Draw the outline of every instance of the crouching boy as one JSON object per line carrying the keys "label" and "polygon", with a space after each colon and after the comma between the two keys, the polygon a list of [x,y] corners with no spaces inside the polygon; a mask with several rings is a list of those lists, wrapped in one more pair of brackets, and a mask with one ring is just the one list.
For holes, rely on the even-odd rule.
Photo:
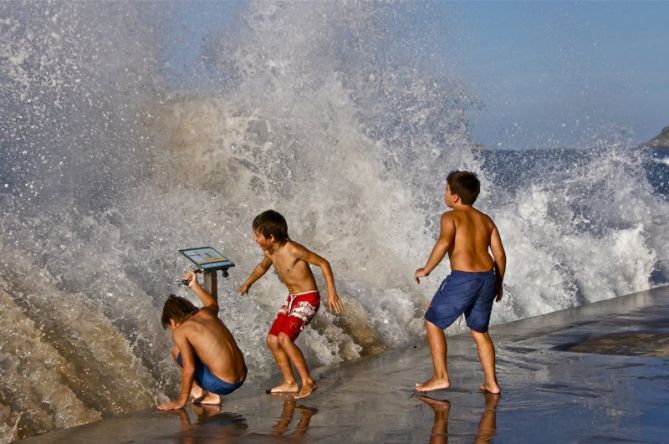
{"label": "crouching boy", "polygon": [[174,343],[172,350],[173,359],[181,369],[181,386],[178,399],[160,404],[158,410],[171,410],[183,408],[192,394],[194,403],[209,404],[220,404],[222,395],[226,395],[241,387],[245,380],[247,371],[243,355],[230,331],[218,317],[219,308],[217,299],[203,289],[199,284],[194,273],[189,271],[184,278],[203,304],[200,310],[184,298],[170,295],[164,306],[161,319],[163,327],[171,329]]}

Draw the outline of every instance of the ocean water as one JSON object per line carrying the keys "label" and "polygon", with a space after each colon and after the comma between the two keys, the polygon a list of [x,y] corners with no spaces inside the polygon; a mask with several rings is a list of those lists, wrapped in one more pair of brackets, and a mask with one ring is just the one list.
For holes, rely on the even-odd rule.
{"label": "ocean water", "polygon": [[243,297],[235,292],[262,255],[252,238],[250,223],[259,212],[272,207],[286,216],[291,237],[329,259],[347,312],[339,318],[322,311],[299,341],[312,366],[326,365],[420,341],[423,312],[449,266],[443,264],[418,287],[412,281],[413,270],[424,263],[436,237],[445,177],[449,170],[467,168],[479,173],[484,188],[477,205],[496,219],[508,254],[507,296],[495,309],[492,322],[499,323],[630,293],[669,282],[669,235],[667,231],[669,167],[664,151],[643,149],[625,132],[612,129],[568,150],[482,151],[473,142],[469,126],[480,106],[445,51],[436,54],[427,50],[447,17],[414,33],[416,17],[429,17],[430,4],[308,3],[251,3],[237,10],[233,26],[204,35],[201,56],[185,80],[168,50],[175,33],[172,3],[122,3],[5,2],[0,4],[0,104],[0,252],[0,368],[0,434],[2,442],[144,408],[174,394],[179,380],[169,357],[170,338],[158,321],[163,302],[169,293],[188,294],[173,283],[189,265],[176,251],[188,246],[213,245],[236,263],[228,279],[218,280],[223,319],[236,336],[250,366],[249,384],[264,380],[277,372],[263,338],[287,291],[270,272]]}

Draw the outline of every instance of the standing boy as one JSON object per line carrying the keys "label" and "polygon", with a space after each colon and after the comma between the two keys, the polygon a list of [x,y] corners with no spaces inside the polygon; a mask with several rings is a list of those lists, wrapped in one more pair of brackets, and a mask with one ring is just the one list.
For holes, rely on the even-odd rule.
{"label": "standing boy", "polygon": [[177,400],[160,404],[157,409],[164,410],[183,409],[192,393],[195,403],[210,404],[220,404],[221,400],[220,395],[226,395],[241,387],[245,380],[247,371],[243,355],[231,333],[218,317],[219,308],[217,299],[203,289],[199,284],[194,273],[189,271],[185,277],[189,287],[194,291],[204,306],[199,309],[186,299],[171,294],[164,305],[161,321],[164,328],[170,328],[174,342],[172,357],[182,370],[180,395]]}
{"label": "standing boy", "polygon": [[467,171],[453,171],[448,174],[444,198],[447,206],[453,210],[442,213],[439,235],[425,266],[416,270],[414,277],[417,284],[420,277],[427,277],[448,252],[452,271],[437,291],[425,315],[425,322],[433,363],[433,376],[425,382],[416,385],[416,389],[421,392],[448,388],[450,384],[447,369],[447,345],[443,330],[451,324],[463,313],[476,345],[484,374],[484,383],[479,387],[483,392],[500,393],[495,372],[495,349],[488,332],[488,327],[494,298],[500,301],[504,292],[502,285],[506,263],[505,253],[498,230],[492,219],[472,206],[480,191],[480,182],[475,174]]}
{"label": "standing boy", "polygon": [[[301,350],[294,343],[301,331],[311,320],[320,306],[320,296],[309,264],[316,265],[321,269],[328,288],[328,307],[337,314],[341,311],[342,306],[336,290],[332,271],[328,261],[289,238],[286,221],[282,215],[273,210],[268,210],[256,216],[252,224],[255,240],[263,252],[263,259],[255,268],[239,290],[242,295],[247,293],[252,284],[262,276],[273,265],[279,278],[287,287],[289,294],[286,302],[281,308],[267,336],[267,344],[271,351],[283,376],[283,383],[271,389],[271,393],[297,392],[296,399],[304,398],[310,395],[316,388]],[[290,363],[294,365],[302,381],[302,386],[299,390]]]}

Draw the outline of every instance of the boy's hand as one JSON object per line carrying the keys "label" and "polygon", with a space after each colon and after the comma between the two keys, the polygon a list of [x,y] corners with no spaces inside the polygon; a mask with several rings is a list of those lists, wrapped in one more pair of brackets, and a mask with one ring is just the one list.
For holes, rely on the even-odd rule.
{"label": "boy's hand", "polygon": [[157,408],[164,411],[181,409],[185,407],[186,403],[177,400],[175,401],[170,401],[160,404]]}
{"label": "boy's hand", "polygon": [[192,289],[195,285],[199,285],[196,275],[194,271],[189,271],[184,274],[183,279],[183,280],[188,282],[188,287]]}
{"label": "boy's hand", "polygon": [[336,292],[336,291],[332,292],[328,292],[328,306],[329,310],[337,314],[341,313],[342,309],[343,311],[343,306]]}
{"label": "boy's hand", "polygon": [[496,287],[496,302],[498,302],[502,299],[503,295],[503,285],[500,283],[498,283]]}
{"label": "boy's hand", "polygon": [[246,284],[246,283],[242,285],[238,290],[241,295],[243,295],[247,294],[250,287],[250,285]]}
{"label": "boy's hand", "polygon": [[429,276],[429,272],[426,272],[424,268],[425,267],[421,267],[416,270],[414,274],[414,279],[417,284],[421,283],[420,282],[419,278]]}

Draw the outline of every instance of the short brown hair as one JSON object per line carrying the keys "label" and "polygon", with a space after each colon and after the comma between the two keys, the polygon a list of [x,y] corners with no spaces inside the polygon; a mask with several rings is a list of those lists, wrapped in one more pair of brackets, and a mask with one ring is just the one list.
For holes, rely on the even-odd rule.
{"label": "short brown hair", "polygon": [[164,305],[161,320],[163,328],[167,328],[170,323],[170,319],[174,319],[177,323],[181,323],[188,317],[198,311],[198,308],[185,298],[170,294]]}
{"label": "short brown hair", "polygon": [[480,182],[475,173],[468,171],[460,171],[456,170],[450,172],[447,177],[447,183],[451,192],[458,195],[463,204],[472,205],[476,200],[480,192]]}
{"label": "short brown hair", "polygon": [[289,240],[287,223],[284,217],[276,211],[271,209],[265,211],[254,218],[252,225],[253,231],[261,234],[268,239],[271,234],[278,243],[283,244]]}

